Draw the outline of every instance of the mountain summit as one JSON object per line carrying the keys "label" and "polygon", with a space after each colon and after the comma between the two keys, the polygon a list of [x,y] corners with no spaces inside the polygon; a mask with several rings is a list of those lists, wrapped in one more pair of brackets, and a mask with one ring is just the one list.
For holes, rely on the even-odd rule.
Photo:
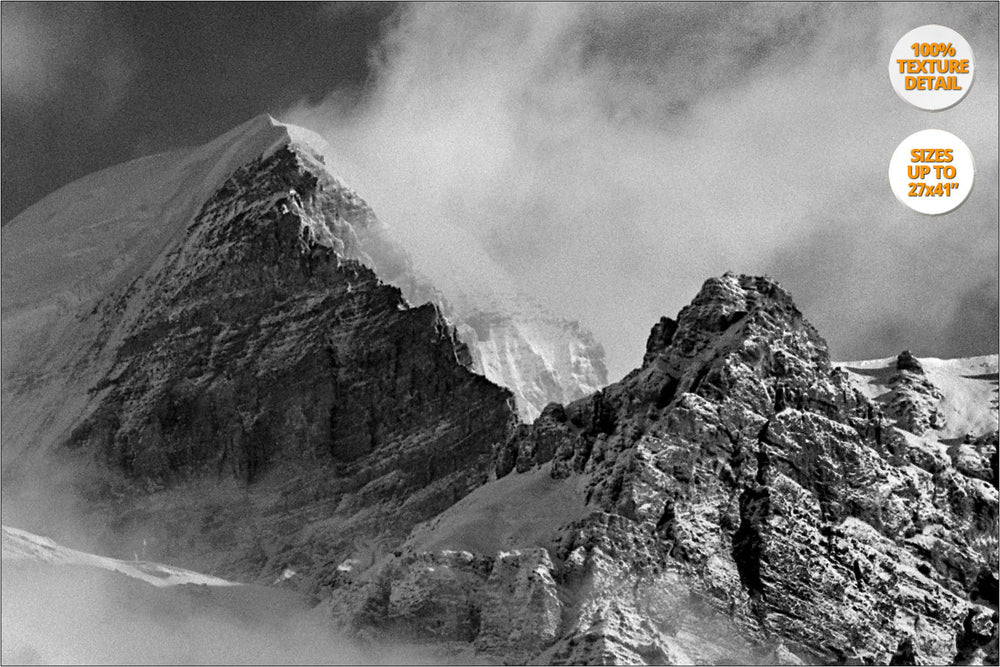
{"label": "mountain summit", "polygon": [[497,478],[415,530],[399,554],[332,594],[331,613],[342,621],[472,642],[478,650],[516,662],[563,664],[906,664],[996,661],[997,646],[996,356],[938,374],[942,396],[975,391],[988,404],[965,406],[966,424],[979,424],[961,443],[911,432],[889,412],[897,402],[872,399],[863,383],[866,363],[850,369],[831,365],[825,342],[778,284],[767,278],[728,274],[710,279],[675,319],[663,317],[651,330],[642,366],[620,381],[582,400],[547,408],[532,425],[519,425],[495,455]]}
{"label": "mountain summit", "polygon": [[[271,581],[297,559],[348,559],[365,539],[381,548],[403,538],[415,522],[430,517],[487,479],[494,445],[503,440],[514,414],[512,394],[472,371],[468,349],[434,303],[413,306],[376,271],[403,276],[408,262],[358,195],[324,167],[310,135],[261,116],[195,152],[162,155],[98,174],[51,195],[5,229],[5,312],[5,371],[4,471],[4,520],[28,528],[43,517],[64,516],[84,526],[105,550],[130,555],[140,541],[160,556],[245,580]],[[48,281],[42,291],[31,278]],[[317,521],[327,528],[313,535]]]}
{"label": "mountain summit", "polygon": [[[310,233],[341,256],[361,262],[385,282],[399,287],[409,304],[435,302],[467,340],[474,370],[514,392],[519,413],[526,419],[535,417],[548,402],[572,400],[607,384],[603,349],[577,324],[552,315],[508,286],[492,293],[462,289],[467,267],[453,265],[439,288],[408,255],[363,199],[323,162],[333,152],[323,139],[313,132],[260,115],[201,147],[146,157],[93,174],[58,190],[22,213],[3,229],[4,329],[4,364],[14,375],[48,373],[30,366],[68,351],[56,339],[80,339],[79,322],[68,325],[63,316],[85,308],[150,271],[180,244],[202,207],[240,167],[284,149],[292,151],[326,191],[339,193],[341,209],[311,211]],[[21,443],[35,435],[17,425],[8,430]],[[306,205],[300,192],[290,205]],[[340,231],[323,232],[326,223]],[[468,251],[485,255],[466,242]]]}

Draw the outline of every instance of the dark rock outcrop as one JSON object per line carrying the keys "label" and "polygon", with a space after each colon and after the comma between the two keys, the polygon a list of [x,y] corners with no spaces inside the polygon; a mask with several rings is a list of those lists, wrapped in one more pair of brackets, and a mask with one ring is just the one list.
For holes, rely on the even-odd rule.
{"label": "dark rock outcrop", "polygon": [[923,374],[923,368],[919,361],[912,354],[909,350],[905,350],[897,356],[896,365],[897,370],[902,371],[909,371],[920,374]]}
{"label": "dark rock outcrop", "polygon": [[898,425],[905,430],[920,435],[929,430],[943,427],[944,423],[937,409],[938,404],[942,398],[942,393],[926,376],[920,362],[908,351],[904,351],[897,357],[896,366],[897,372],[889,379],[890,393],[884,397],[885,412],[895,419]]}

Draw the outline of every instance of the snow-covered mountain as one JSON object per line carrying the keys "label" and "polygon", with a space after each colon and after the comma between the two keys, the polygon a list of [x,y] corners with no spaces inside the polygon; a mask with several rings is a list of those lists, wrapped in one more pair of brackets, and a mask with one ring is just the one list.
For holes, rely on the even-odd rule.
{"label": "snow-covered mountain", "polygon": [[[407,258],[357,195],[325,167],[309,134],[262,116],[199,149],[106,170],[47,197],[4,229],[3,519],[21,529],[83,522],[104,551],[127,557],[147,542],[160,559],[180,558],[194,568],[269,584],[299,557],[349,558],[365,538],[390,544],[417,522],[466,493],[485,479],[494,446],[505,438],[515,401],[509,391],[470,371],[470,353],[435,304],[414,305],[386,280],[409,281],[408,290],[434,291],[410,272]],[[323,523],[321,547],[306,527]],[[246,484],[271,490],[247,497]]]}
{"label": "snow-covered mountain", "polygon": [[449,238],[448,248],[428,247],[426,240],[409,237],[406,246],[413,265],[404,276],[392,276],[389,281],[400,286],[408,299],[415,303],[430,300],[439,304],[469,348],[474,369],[514,393],[522,420],[531,421],[551,402],[563,403],[580,398],[600,389],[608,383],[603,348],[590,332],[575,321],[560,317],[545,309],[517,287],[514,280],[483,249],[472,235],[443,221],[436,221],[438,236]]}
{"label": "snow-covered mountain", "polygon": [[[289,200],[288,207],[316,206],[308,223],[308,239],[373,268],[383,281],[400,287],[410,303],[438,302],[468,341],[475,370],[514,392],[522,418],[531,419],[548,403],[580,397],[608,382],[601,346],[576,323],[556,317],[507,285],[463,287],[465,273],[428,267],[443,284],[440,288],[419,269],[363,200],[322,163],[321,153],[331,153],[322,138],[308,131],[261,115],[202,147],[147,157],[101,171],[64,187],[22,213],[3,229],[3,275],[5,288],[3,308],[4,372],[13,387],[32,383],[39,375],[52,375],[57,364],[70,363],[76,347],[66,345],[66,340],[94,339],[97,332],[87,332],[86,309],[107,293],[118,291],[163,262],[206,201],[238,167],[287,145],[293,145],[339,199],[329,231],[323,218],[323,203]],[[468,238],[456,245],[455,252],[477,252],[477,262],[490,261]],[[21,441],[26,433],[19,424],[4,429],[5,439]],[[35,420],[46,409],[33,398]],[[74,412],[83,406],[69,406],[61,414]],[[18,414],[27,414],[28,404],[21,404]]]}
{"label": "snow-covered mountain", "polygon": [[120,294],[145,274],[162,266],[210,195],[239,167],[284,145],[308,146],[322,139],[299,128],[277,124],[268,117],[258,117],[199,148],[154,155],[100,171],[61,188],[20,214],[2,229],[2,273],[3,393],[7,416],[3,424],[3,454],[5,464],[22,451],[50,444],[86,411],[88,384],[110,365],[117,336],[138,318],[144,302],[133,298],[127,311],[118,313],[112,328],[97,322],[93,308],[110,294]]}

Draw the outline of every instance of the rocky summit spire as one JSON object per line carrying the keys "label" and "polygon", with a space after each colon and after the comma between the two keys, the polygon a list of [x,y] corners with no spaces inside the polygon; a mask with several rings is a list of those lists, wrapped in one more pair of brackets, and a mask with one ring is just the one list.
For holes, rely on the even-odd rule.
{"label": "rocky summit spire", "polygon": [[[397,558],[342,591],[332,612],[339,618],[391,618],[411,631],[423,628],[512,661],[615,664],[710,663],[817,664],[903,660],[949,663],[960,658],[996,659],[996,487],[989,484],[991,434],[955,449],[952,464],[940,446],[894,426],[847,370],[830,366],[825,342],[800,314],[787,291],[769,278],[729,275],[710,279],[675,319],[663,318],[652,328],[642,366],[620,382],[568,405],[549,405],[532,425],[518,426],[496,454],[497,481],[486,485],[412,535]],[[527,516],[531,529],[475,520],[476,512],[501,505],[510,516]],[[434,613],[415,614],[434,599]],[[477,618],[476,630],[462,621]]]}

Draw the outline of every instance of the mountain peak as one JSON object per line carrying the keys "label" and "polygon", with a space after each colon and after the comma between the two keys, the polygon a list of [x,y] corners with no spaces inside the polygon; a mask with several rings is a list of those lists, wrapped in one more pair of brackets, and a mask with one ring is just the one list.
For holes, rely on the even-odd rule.
{"label": "mountain peak", "polygon": [[329,149],[329,145],[321,136],[311,130],[298,126],[282,122],[267,113],[263,113],[238,126],[217,140],[222,143],[226,138],[231,137],[247,148],[246,153],[256,153],[256,157],[267,157],[276,150],[287,145],[308,150],[320,157]]}
{"label": "mountain peak", "polygon": [[[194,218],[204,203],[237,169],[257,159],[266,159],[285,146],[291,147],[300,159],[328,172],[322,156],[330,151],[328,144],[315,132],[279,121],[268,114],[260,114],[203,145],[139,158],[101,171],[64,186],[22,212],[3,228],[3,275],[11,303],[28,304],[64,299],[74,302],[94,296],[110,283],[122,278],[123,257],[138,257],[147,268],[161,249],[170,245]],[[46,270],[59,264],[59,271]],[[136,270],[128,280],[142,271]]]}
{"label": "mountain peak", "polygon": [[683,309],[679,315],[678,320],[682,328],[686,322],[701,328],[713,328],[729,320],[756,310],[766,309],[773,312],[786,314],[791,317],[802,317],[794,303],[792,297],[777,281],[765,276],[738,275],[728,272],[720,277],[708,278],[689,306]]}
{"label": "mountain peak", "polygon": [[199,155],[237,158],[222,160],[229,166],[239,166],[257,158],[266,158],[281,148],[288,146],[297,149],[303,150],[322,163],[324,154],[330,151],[328,143],[317,133],[302,127],[282,122],[267,113],[263,113],[252,118],[213,140],[198,150]]}
{"label": "mountain peak", "polygon": [[802,342],[826,355],[826,343],[805,319],[790,295],[777,281],[765,276],[738,275],[728,272],[722,276],[709,278],[692,301],[679,312],[675,320],[655,326],[647,344],[646,363],[650,363],[658,356],[664,356],[676,367],[686,366],[690,359],[707,354],[710,348],[717,348],[716,353],[743,347],[749,339],[767,345],[767,341],[784,338],[789,330],[801,331],[805,337]]}

